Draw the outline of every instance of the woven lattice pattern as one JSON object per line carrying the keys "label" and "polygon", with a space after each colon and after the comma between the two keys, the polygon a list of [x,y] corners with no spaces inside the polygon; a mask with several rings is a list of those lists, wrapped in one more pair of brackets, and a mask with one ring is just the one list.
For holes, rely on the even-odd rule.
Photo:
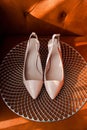
{"label": "woven lattice pattern", "polygon": [[[0,77],[1,95],[2,97],[7,106],[14,112],[19,115],[23,117],[31,120],[43,122],[50,121],[57,121],[65,119],[71,116],[77,112],[83,105],[87,100],[87,64],[80,54],[74,49],[67,44],[63,42],[61,42],[62,53],[64,66],[64,70],[65,80],[64,85],[59,94],[54,100],[51,100],[46,91],[44,86],[44,84],[40,94],[36,100],[33,100],[27,91],[23,83],[23,66],[24,58],[27,42],[26,40],[25,42],[21,43],[11,50],[4,59],[0,67]],[[44,69],[48,51],[47,50],[47,45],[49,38],[40,38],[41,47],[40,48],[40,52],[42,61],[43,71]]]}

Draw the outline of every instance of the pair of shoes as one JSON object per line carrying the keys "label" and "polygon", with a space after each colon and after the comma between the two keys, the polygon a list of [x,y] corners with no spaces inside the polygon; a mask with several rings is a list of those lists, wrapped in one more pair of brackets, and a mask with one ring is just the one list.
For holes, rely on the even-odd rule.
{"label": "pair of shoes", "polygon": [[25,55],[24,61],[23,74],[23,81],[26,88],[29,93],[33,99],[36,99],[38,96],[41,90],[43,84],[44,82],[45,86],[47,92],[51,99],[53,99],[57,96],[61,89],[64,83],[64,74],[62,58],[61,45],[60,47],[59,36],[60,36],[59,34],[55,34],[53,35],[51,40],[49,40],[48,45],[48,54],[46,62],[45,70],[43,73],[41,62],[39,51],[40,45],[37,35],[33,32],[30,36],[27,45]]}

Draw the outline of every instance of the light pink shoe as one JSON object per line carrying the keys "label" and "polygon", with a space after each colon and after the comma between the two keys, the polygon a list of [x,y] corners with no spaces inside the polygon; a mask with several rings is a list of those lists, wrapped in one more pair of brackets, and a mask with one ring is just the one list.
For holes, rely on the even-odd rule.
{"label": "light pink shoe", "polygon": [[36,99],[38,96],[41,90],[43,83],[43,73],[41,63],[39,52],[39,46],[40,46],[37,35],[33,32],[30,36],[28,41],[26,49],[24,62],[23,75],[23,82],[27,90],[33,99]]}
{"label": "light pink shoe", "polygon": [[44,75],[44,81],[46,89],[48,93],[51,98],[52,99],[53,99],[57,96],[61,89],[64,83],[64,72],[63,68],[62,55],[60,44],[59,38],[60,34],[54,34],[48,44],[48,55],[47,59],[46,64]]}

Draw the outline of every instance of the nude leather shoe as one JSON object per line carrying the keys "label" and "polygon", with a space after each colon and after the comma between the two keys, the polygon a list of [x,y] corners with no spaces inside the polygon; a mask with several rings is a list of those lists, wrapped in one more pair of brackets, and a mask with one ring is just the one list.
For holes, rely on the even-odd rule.
{"label": "nude leather shoe", "polygon": [[51,37],[53,38],[48,42],[48,56],[46,61],[46,65],[44,75],[44,82],[46,90],[49,95],[51,99],[54,99],[58,94],[63,86],[64,82],[64,72],[62,58],[62,54],[60,44],[59,38],[60,34],[55,34]]}
{"label": "nude leather shoe", "polygon": [[40,46],[37,35],[33,32],[30,36],[28,41],[27,44],[25,55],[24,61],[23,74],[23,82],[27,90],[33,99],[36,99],[38,96],[41,90],[43,83],[43,74],[41,62],[39,52],[39,46]]}

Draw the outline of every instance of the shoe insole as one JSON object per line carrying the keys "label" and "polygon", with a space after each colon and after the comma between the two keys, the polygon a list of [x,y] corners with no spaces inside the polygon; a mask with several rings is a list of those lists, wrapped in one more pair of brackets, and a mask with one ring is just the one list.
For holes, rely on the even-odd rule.
{"label": "shoe insole", "polygon": [[42,80],[42,68],[40,58],[38,54],[38,51],[36,45],[37,45],[36,41],[37,42],[35,38],[31,38],[33,39],[30,39],[29,50],[26,57],[25,64],[25,76],[26,80]]}
{"label": "shoe insole", "polygon": [[52,54],[49,60],[49,64],[48,62],[49,66],[48,64],[49,68],[46,75],[46,79],[49,80],[56,80],[61,81],[63,78],[63,67],[61,59],[60,54],[58,50],[57,45],[54,45],[52,52]]}

